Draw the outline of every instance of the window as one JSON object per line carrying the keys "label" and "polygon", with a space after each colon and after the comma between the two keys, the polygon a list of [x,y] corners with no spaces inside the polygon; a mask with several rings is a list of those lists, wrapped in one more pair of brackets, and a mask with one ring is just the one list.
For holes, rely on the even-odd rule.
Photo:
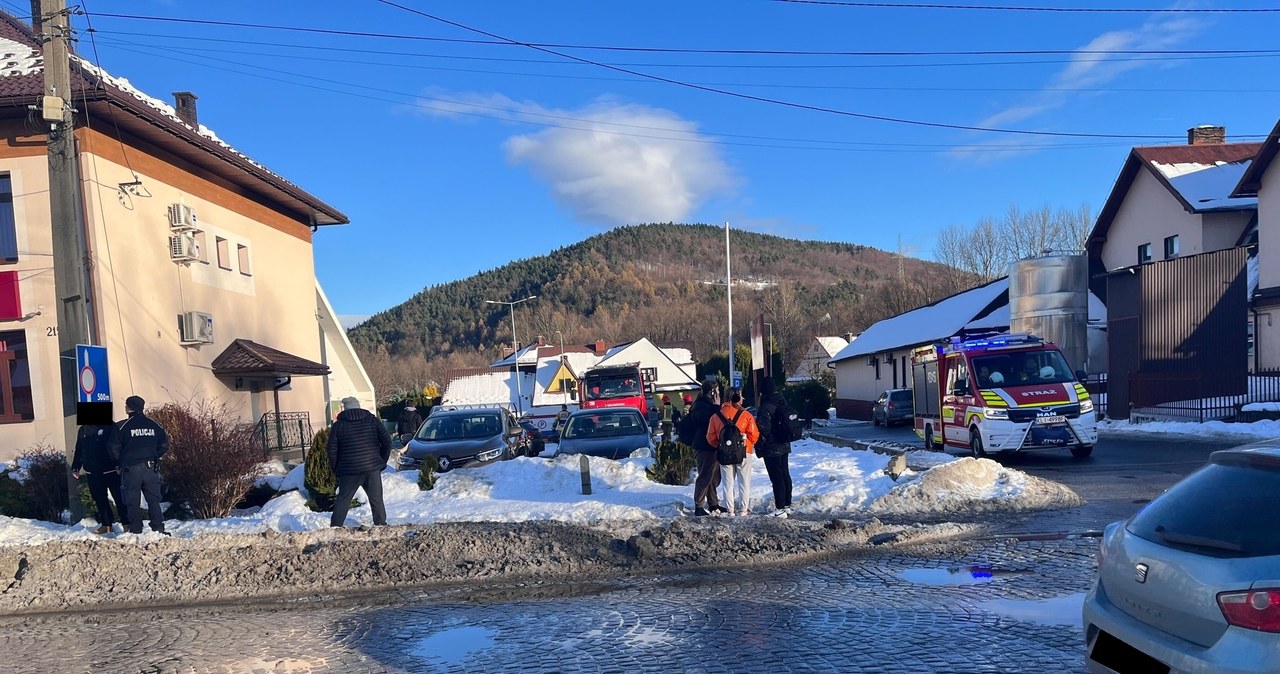
{"label": "window", "polygon": [[248,247],[237,243],[237,251],[239,267],[239,270],[242,275],[249,276],[251,275],[249,252]]}
{"label": "window", "polygon": [[16,230],[16,223],[14,213],[11,180],[9,174],[0,174],[0,264],[12,263],[17,262],[18,256]]}
{"label": "window", "polygon": [[18,271],[0,271],[0,320],[20,320],[23,316],[18,281]]}
{"label": "window", "polygon": [[1151,250],[1151,243],[1143,243],[1138,248],[1138,263],[1143,264],[1152,261]]}
{"label": "window", "polygon": [[0,424],[34,420],[34,412],[31,381],[26,342],[25,331],[0,331]]}
{"label": "window", "polygon": [[229,254],[229,242],[224,238],[220,237],[216,237],[217,259],[218,265],[221,269],[228,270],[232,270]]}
{"label": "window", "polygon": [[875,379],[880,381],[881,377],[880,366],[880,360],[876,357],[872,357],[872,364],[875,369]]}
{"label": "window", "polygon": [[1164,239],[1164,258],[1169,259],[1176,258],[1179,254],[1179,238],[1177,234]]}
{"label": "window", "polygon": [[197,244],[197,252],[200,262],[208,265],[208,250],[206,244],[206,233],[203,231],[196,231],[194,234]]}

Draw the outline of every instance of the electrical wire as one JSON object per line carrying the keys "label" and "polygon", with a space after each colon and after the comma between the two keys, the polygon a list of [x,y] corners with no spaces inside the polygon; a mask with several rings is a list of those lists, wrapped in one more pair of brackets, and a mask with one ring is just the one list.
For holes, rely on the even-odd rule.
{"label": "electrical wire", "polygon": [[470,32],[510,42],[564,58],[593,64],[603,68],[667,83],[677,86],[735,98],[786,107],[867,120],[922,127],[1016,135],[1044,137],[1095,138],[1163,140],[1172,140],[1181,136],[1146,134],[1110,134],[1087,132],[1070,132],[1004,128],[931,121],[863,113],[766,97],[692,83],[625,68],[610,65],[547,48],[524,43],[396,3],[391,0],[374,0],[380,3]]}
{"label": "electrical wire", "polygon": [[796,4],[842,6],[858,8],[880,9],[935,10],[968,10],[1055,13],[1166,14],[1238,14],[1261,13],[1280,13],[1280,8],[1103,8],[1081,7],[1048,7],[989,5],[971,5],[928,3],[863,2],[850,0],[772,0],[779,3]]}
{"label": "electrical wire", "polygon": [[[128,149],[122,138],[122,134],[114,115],[114,106],[107,105],[109,120],[114,128],[124,161],[135,181],[140,181],[139,176],[133,168],[129,159]],[[101,66],[101,61],[98,51],[95,33],[87,7],[82,0],[81,7],[85,16],[86,25],[94,57],[93,63],[100,73],[105,71]],[[101,89],[102,79],[99,75],[95,80],[95,90]]]}

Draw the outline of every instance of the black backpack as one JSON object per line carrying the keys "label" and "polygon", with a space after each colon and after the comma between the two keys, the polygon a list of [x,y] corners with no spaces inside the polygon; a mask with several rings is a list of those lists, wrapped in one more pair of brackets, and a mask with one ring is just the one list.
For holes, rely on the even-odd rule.
{"label": "black backpack", "polygon": [[805,424],[796,411],[788,405],[785,400],[776,406],[771,420],[770,439],[773,443],[791,442],[802,439]]}
{"label": "black backpack", "polygon": [[[698,433],[697,424],[692,409],[688,409],[676,425],[676,432],[678,441],[686,446],[693,447]],[[705,425],[701,430],[705,434],[706,429]]]}
{"label": "black backpack", "polygon": [[732,420],[727,419],[718,409],[716,413],[724,424],[720,432],[717,450],[717,460],[720,465],[740,465],[745,459],[746,450],[745,441],[741,431],[736,425],[737,420],[741,417],[744,411],[740,409],[734,416]]}

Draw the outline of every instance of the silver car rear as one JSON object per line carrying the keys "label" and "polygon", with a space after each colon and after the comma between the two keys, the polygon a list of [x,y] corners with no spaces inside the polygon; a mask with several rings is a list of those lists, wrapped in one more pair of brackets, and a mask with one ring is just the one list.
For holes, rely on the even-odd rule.
{"label": "silver car rear", "polygon": [[1099,574],[1084,606],[1088,669],[1095,672],[1280,672],[1280,519],[1274,515],[1274,499],[1280,492],[1280,449],[1238,449],[1214,453],[1210,465],[1187,477],[1126,522],[1108,526],[1099,549]]}

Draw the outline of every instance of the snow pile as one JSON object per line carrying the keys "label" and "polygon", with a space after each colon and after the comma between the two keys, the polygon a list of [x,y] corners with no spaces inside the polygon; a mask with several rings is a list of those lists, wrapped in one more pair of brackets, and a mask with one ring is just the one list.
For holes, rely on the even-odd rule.
{"label": "snow pile", "polygon": [[1157,422],[1133,423],[1126,420],[1118,420],[1103,419],[1098,424],[1099,435],[1106,437],[1126,436],[1130,437],[1145,436],[1171,437],[1192,436],[1205,441],[1221,440],[1228,441],[1253,441],[1264,439],[1280,438],[1280,420],[1264,420],[1248,423],[1233,423],[1218,421],[1209,421],[1201,423],[1189,422]]}
{"label": "snow pile", "polygon": [[1085,501],[1066,486],[1007,468],[992,460],[966,457],[939,465],[924,472],[917,480],[898,486],[871,504],[870,511],[877,514],[910,515],[981,511],[1068,508],[1083,505]]}

